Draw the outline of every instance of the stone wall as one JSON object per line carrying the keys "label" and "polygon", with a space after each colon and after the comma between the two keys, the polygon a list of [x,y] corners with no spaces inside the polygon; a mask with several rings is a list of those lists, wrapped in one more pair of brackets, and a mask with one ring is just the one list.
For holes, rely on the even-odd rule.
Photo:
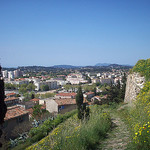
{"label": "stone wall", "polygon": [[143,87],[145,82],[145,78],[139,75],[141,74],[138,73],[131,73],[133,74],[129,74],[127,78],[126,89],[125,95],[125,99],[124,102],[127,103],[132,104],[132,103],[135,99],[138,94]]}

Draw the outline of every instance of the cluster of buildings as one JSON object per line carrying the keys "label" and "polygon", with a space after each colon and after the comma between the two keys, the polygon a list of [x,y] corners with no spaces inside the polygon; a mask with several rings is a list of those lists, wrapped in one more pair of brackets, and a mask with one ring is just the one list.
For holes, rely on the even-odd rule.
{"label": "cluster of buildings", "polygon": [[118,80],[121,82],[123,74],[123,72],[122,71],[119,71],[115,72],[109,72],[99,73],[94,76],[91,76],[88,72],[88,75],[91,79],[93,84],[94,83],[101,83],[102,85],[105,84],[112,84],[110,83],[115,84],[116,84]]}
{"label": "cluster of buildings", "polygon": [[[11,133],[10,133],[13,129],[13,127],[17,127],[16,126],[29,121],[29,120],[32,116],[33,111],[33,107],[38,104],[42,105],[42,109],[48,110],[51,114],[55,115],[59,113],[64,113],[72,110],[76,108],[76,99],[75,101],[76,93],[74,92],[62,92],[61,90],[61,92],[55,95],[54,97],[45,99],[32,99],[26,102],[23,102],[18,98],[16,93],[10,93],[6,94],[5,102],[8,108],[8,110],[5,119],[5,123],[3,126],[3,128],[8,130],[9,135],[11,135]],[[35,91],[39,91],[41,86],[43,85],[47,85],[48,86],[50,90],[55,89],[61,88],[64,85],[69,83],[70,84],[83,84],[88,83],[88,82],[85,77],[80,73],[73,73],[66,76],[66,80],[61,79],[63,78],[58,78],[48,79],[48,77],[39,78],[35,77],[24,78],[18,78],[19,77],[22,75],[20,70],[11,71],[6,71],[6,70],[2,72],[4,78],[12,79],[10,80],[5,80],[5,83],[10,83],[20,85],[24,84],[28,84],[31,82],[36,86]],[[111,83],[116,84],[118,80],[121,81],[123,72],[119,71],[115,71],[117,72],[110,72],[98,73],[95,75],[89,74],[91,73],[86,73],[89,78],[91,79],[92,83],[111,84]],[[96,104],[94,103],[101,104],[108,97],[106,96],[101,97],[99,96],[95,96],[95,92],[88,92],[83,94],[84,98],[84,103],[88,104]],[[92,101],[90,103],[86,100],[88,100]],[[13,79],[17,78],[19,79]]]}
{"label": "cluster of buildings", "polygon": [[4,78],[8,78],[10,81],[12,79],[21,77],[23,74],[22,70],[21,72],[20,69],[16,69],[18,70],[10,71],[6,70],[2,71],[2,75]]}
{"label": "cluster of buildings", "polygon": [[85,80],[85,77],[80,73],[75,73],[77,74],[73,73],[75,74],[70,74],[66,77],[66,81],[67,81],[72,84],[78,84],[82,83],[83,84],[88,82],[89,81]]}

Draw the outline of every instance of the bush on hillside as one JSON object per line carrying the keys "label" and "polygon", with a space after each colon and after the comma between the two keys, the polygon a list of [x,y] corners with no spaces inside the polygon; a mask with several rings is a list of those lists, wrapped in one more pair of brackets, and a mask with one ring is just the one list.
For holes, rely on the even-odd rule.
{"label": "bush on hillside", "polygon": [[134,67],[132,68],[131,72],[137,72],[141,74],[143,76],[145,76],[146,80],[150,80],[150,58],[146,60],[142,60],[144,59],[138,61]]}

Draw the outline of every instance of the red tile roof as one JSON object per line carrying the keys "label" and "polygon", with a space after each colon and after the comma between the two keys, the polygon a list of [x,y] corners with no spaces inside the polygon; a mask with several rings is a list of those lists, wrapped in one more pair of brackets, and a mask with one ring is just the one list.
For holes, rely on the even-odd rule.
{"label": "red tile roof", "polygon": [[59,93],[57,94],[55,95],[57,96],[76,96],[76,93]]}
{"label": "red tile roof", "polygon": [[14,118],[27,114],[28,114],[28,111],[24,111],[26,110],[22,107],[20,106],[11,106],[13,107],[9,107],[8,106],[6,115],[4,119],[4,120],[8,120]]}
{"label": "red tile roof", "polygon": [[33,98],[35,99],[31,99],[30,101],[37,102],[41,99]]}
{"label": "red tile roof", "polygon": [[[74,99],[56,99],[55,102],[59,105],[57,106],[65,105],[76,104],[76,100]],[[84,100],[84,103],[88,103],[88,101],[86,100]]]}
{"label": "red tile roof", "polygon": [[55,101],[59,106],[64,105],[76,104],[76,100],[74,99],[57,99],[59,100],[55,100]]}
{"label": "red tile roof", "polygon": [[16,95],[16,93],[10,93],[6,94],[6,96],[9,96]]}
{"label": "red tile roof", "polygon": [[8,101],[15,100],[19,100],[18,97],[12,97],[8,98],[4,98],[6,99],[3,101]]}
{"label": "red tile roof", "polygon": [[33,113],[33,108],[30,108],[25,110],[28,111],[31,116]]}

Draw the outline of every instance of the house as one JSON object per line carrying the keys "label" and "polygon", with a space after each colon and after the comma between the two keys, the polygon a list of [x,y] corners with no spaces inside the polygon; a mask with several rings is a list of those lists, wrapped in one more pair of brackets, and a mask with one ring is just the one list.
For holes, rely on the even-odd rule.
{"label": "house", "polygon": [[19,103],[19,98],[17,97],[12,97],[8,98],[4,98],[6,99],[4,101],[7,106],[7,107],[15,105]]}
{"label": "house", "polygon": [[[46,110],[47,110],[51,113],[57,113],[55,114],[59,113],[63,114],[77,108],[76,101],[75,99],[70,99],[66,98],[68,99],[55,99],[57,100],[51,99],[46,101]],[[88,104],[89,103],[85,100],[84,99],[84,103]]]}
{"label": "house", "polygon": [[16,93],[10,93],[6,94],[6,96],[7,98],[16,97]]}
{"label": "house", "polygon": [[28,109],[33,107],[37,104],[32,101],[25,101],[27,102],[22,102],[16,105],[19,106],[20,106],[24,108],[24,109]]}
{"label": "house", "polygon": [[59,93],[55,95],[55,98],[58,99],[65,98],[74,99],[76,97],[76,93]]}
{"label": "house", "polygon": [[39,104],[39,100],[41,99],[34,98],[34,99],[29,100],[35,104]]}
{"label": "house", "polygon": [[76,107],[76,100],[74,99],[70,99],[66,98],[68,99],[60,99],[54,100],[50,99],[49,101],[46,101],[46,110],[47,110],[51,113],[59,113],[63,114],[70,111],[74,109],[76,109],[77,105]]}
{"label": "house", "polygon": [[8,107],[7,110],[7,112],[4,119],[5,122],[4,123],[2,126],[3,131],[5,135],[6,140],[7,139],[12,138],[14,137],[14,133],[13,132],[14,128],[16,128],[23,124],[25,124],[25,121],[27,124],[29,120],[29,116],[28,111],[27,111],[23,108],[20,106],[11,106],[13,107]]}
{"label": "house", "polygon": [[95,93],[94,95],[94,92],[88,92],[82,95],[85,97],[83,98],[90,99],[93,97],[94,97]]}
{"label": "house", "polygon": [[100,79],[96,78],[94,78],[93,80],[92,78],[92,83],[100,83]]}

